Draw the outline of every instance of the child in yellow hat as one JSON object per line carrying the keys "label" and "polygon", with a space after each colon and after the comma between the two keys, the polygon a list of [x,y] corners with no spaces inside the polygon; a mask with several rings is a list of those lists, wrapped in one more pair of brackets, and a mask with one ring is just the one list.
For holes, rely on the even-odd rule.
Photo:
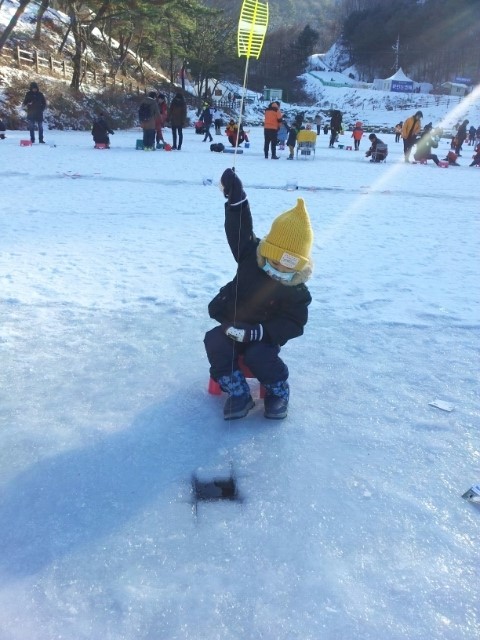
{"label": "child in yellow hat", "polygon": [[289,340],[302,335],[308,319],[308,307],[311,301],[311,296],[305,284],[312,272],[310,254],[313,241],[313,232],[303,198],[298,198],[296,206],[275,219],[267,236],[261,240],[255,236],[249,204],[241,182],[232,169],[227,169],[222,175],[220,184],[227,201],[225,205],[225,229],[228,242],[238,266],[235,278],[220,290],[208,307],[210,316],[221,324],[206,333],[204,341],[212,377],[229,396],[224,407],[224,419],[233,419],[245,417],[254,405],[247,382],[238,365],[239,356],[243,355],[244,363],[265,388],[264,416],[271,419],[283,419],[287,416],[289,396],[288,367],[279,356],[281,346]]}

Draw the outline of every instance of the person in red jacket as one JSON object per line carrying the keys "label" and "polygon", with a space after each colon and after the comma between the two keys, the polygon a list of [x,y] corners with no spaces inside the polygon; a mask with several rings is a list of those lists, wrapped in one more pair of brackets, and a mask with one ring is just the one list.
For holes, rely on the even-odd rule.
{"label": "person in red jacket", "polygon": [[264,150],[265,158],[268,159],[269,147],[271,150],[271,159],[280,159],[276,154],[276,152],[278,131],[282,122],[283,116],[280,110],[280,104],[278,101],[274,101],[269,105],[265,111],[264,122]]}
{"label": "person in red jacket", "polygon": [[354,140],[354,148],[355,150],[359,150],[360,142],[363,136],[364,131],[363,130],[363,123],[359,121],[357,121],[354,128],[352,132],[352,137]]}
{"label": "person in red jacket", "polygon": [[163,93],[158,93],[157,98],[157,102],[159,110],[159,115],[155,119],[156,141],[157,145],[160,142],[165,142],[164,139],[162,130],[167,120],[168,116],[168,109],[165,96]]}

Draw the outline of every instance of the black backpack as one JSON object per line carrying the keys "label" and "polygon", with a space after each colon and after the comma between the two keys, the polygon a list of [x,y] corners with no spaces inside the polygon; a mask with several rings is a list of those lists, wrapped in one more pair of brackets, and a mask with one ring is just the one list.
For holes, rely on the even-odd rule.
{"label": "black backpack", "polygon": [[140,105],[140,106],[138,114],[140,124],[141,123],[143,123],[149,120],[153,117],[153,105],[150,103],[145,102]]}
{"label": "black backpack", "polygon": [[214,143],[210,145],[210,150],[214,152],[223,152],[225,148],[223,144],[221,143]]}

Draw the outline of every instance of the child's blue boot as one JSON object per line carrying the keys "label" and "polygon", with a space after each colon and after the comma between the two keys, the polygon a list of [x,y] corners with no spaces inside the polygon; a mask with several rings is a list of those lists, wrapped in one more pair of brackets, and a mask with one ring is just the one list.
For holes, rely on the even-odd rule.
{"label": "child's blue boot", "polygon": [[229,395],[224,407],[224,420],[236,419],[245,417],[254,406],[254,402],[250,393],[250,389],[243,373],[239,370],[234,370],[231,375],[227,375],[220,377],[217,381],[221,389]]}
{"label": "child's blue boot", "polygon": [[265,384],[266,394],[264,400],[264,414],[266,418],[273,419],[284,419],[287,415],[288,411],[289,393],[289,386],[288,381],[280,381],[280,382],[269,384]]}

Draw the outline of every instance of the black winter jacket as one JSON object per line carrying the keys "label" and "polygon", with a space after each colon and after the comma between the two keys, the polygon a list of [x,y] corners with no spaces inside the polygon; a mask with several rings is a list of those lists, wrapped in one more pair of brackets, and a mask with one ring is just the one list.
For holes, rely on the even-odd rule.
{"label": "black winter jacket", "polygon": [[108,134],[113,134],[114,132],[109,126],[107,122],[103,117],[99,117],[94,121],[91,132],[95,143],[105,143],[109,141]]}
{"label": "black winter jacket", "polygon": [[180,94],[176,94],[172,100],[169,110],[169,114],[168,118],[172,127],[184,127],[186,123],[187,113],[187,106],[184,97]]}
{"label": "black winter jacket", "polygon": [[248,201],[232,207],[225,205],[225,229],[228,242],[234,257],[238,264],[237,274],[233,280],[223,287],[208,306],[210,316],[221,324],[225,323],[232,324],[235,320],[240,323],[262,324],[264,331],[263,340],[282,346],[289,340],[302,335],[308,319],[308,306],[311,302],[311,296],[305,284],[283,283],[274,280],[260,268],[257,256],[257,251],[260,240],[254,236],[252,218]]}
{"label": "black winter jacket", "polygon": [[44,96],[42,92],[29,90],[26,94],[24,100],[22,104],[26,107],[27,111],[27,118],[39,118],[43,116],[43,112],[46,107],[46,101]]}

